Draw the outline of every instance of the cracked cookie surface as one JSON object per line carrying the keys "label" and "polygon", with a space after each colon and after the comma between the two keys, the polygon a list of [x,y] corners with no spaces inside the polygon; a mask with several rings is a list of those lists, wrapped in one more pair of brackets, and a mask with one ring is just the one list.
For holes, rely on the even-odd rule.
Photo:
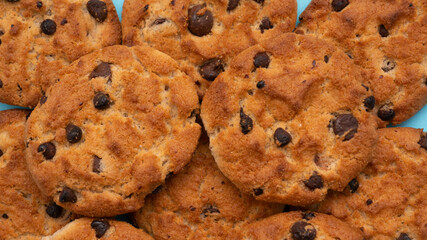
{"label": "cracked cookie surface", "polygon": [[0,239],[4,240],[21,239],[39,239],[39,237],[50,235],[70,221],[71,213],[58,206],[51,200],[47,197],[43,196],[32,179],[25,160],[25,136],[24,138],[26,116],[30,112],[25,110],[7,110],[0,112],[0,190],[1,194],[0,201]]}
{"label": "cracked cookie surface", "polygon": [[242,239],[241,230],[246,224],[282,211],[284,205],[264,203],[254,200],[251,196],[242,194],[218,169],[209,149],[207,142],[200,143],[187,167],[179,174],[173,177],[157,192],[147,198],[145,206],[139,211],[134,216],[138,226],[143,227],[157,239]]}
{"label": "cracked cookie surface", "polygon": [[341,190],[361,171],[371,158],[372,150],[377,138],[375,117],[371,113],[369,101],[370,93],[361,83],[362,74],[346,54],[327,42],[311,37],[288,33],[247,49],[232,60],[229,70],[220,75],[207,92],[202,103],[201,116],[209,137],[212,153],[221,171],[243,192],[252,194],[256,199],[298,206],[306,205],[321,201],[326,194],[328,189]]}
{"label": "cracked cookie surface", "polygon": [[393,1],[381,0],[377,1],[363,0],[313,0],[300,17],[301,22],[296,31],[302,34],[312,35],[330,41],[351,56],[357,64],[366,70],[368,74],[365,81],[367,86],[372,88],[375,98],[375,112],[378,117],[378,121],[384,126],[389,123],[398,124],[408,119],[423,107],[427,102],[427,0],[399,0]]}
{"label": "cracked cookie surface", "polygon": [[240,52],[263,39],[279,35],[280,33],[292,31],[295,26],[297,11],[297,5],[296,0],[167,0],[125,0],[123,8],[123,44],[128,45],[137,45],[146,44],[168,54],[178,61],[183,71],[187,73],[198,85],[198,93],[201,98],[207,89],[220,73],[227,69],[231,58]]}
{"label": "cracked cookie surface", "polygon": [[111,219],[102,219],[80,218],[70,223],[58,231],[54,234],[50,236],[42,238],[41,240],[72,240],[76,239],[83,240],[95,240],[99,239],[112,240],[120,240],[124,239],[135,240],[153,240],[153,238],[142,230],[138,229],[127,223],[123,222],[116,221]]}
{"label": "cracked cookie surface", "polygon": [[287,239],[292,240],[314,240],[319,239],[334,240],[338,239],[347,240],[362,240],[363,238],[360,231],[334,217],[325,214],[309,212],[290,212],[275,215],[251,224],[245,227],[244,236],[243,240],[260,240],[264,239],[277,240]]}
{"label": "cracked cookie surface", "polygon": [[121,26],[114,6],[111,0],[80,0],[76,1],[64,0],[6,0],[1,2],[0,9],[0,102],[27,107],[35,107],[39,100],[55,80],[55,72],[82,56],[106,46],[120,44],[121,38]]}
{"label": "cracked cookie surface", "polygon": [[52,197],[57,204],[76,213],[87,216],[110,216],[135,211],[143,205],[144,197],[162,183],[167,175],[178,172],[188,163],[195,148],[200,134],[200,127],[195,121],[195,113],[199,106],[195,85],[188,76],[177,69],[177,63],[167,55],[148,47],[138,47],[112,46],[82,57],[57,74],[58,81],[47,93],[32,113],[28,121],[27,130],[27,161],[31,172],[38,185],[45,194]]}
{"label": "cracked cookie surface", "polygon": [[343,193],[331,192],[327,197],[325,201],[320,204],[319,211],[331,214],[352,225],[362,229],[365,238],[374,240],[385,239],[409,240],[427,239],[427,136],[421,129],[405,128],[388,128],[379,130],[379,141],[372,161],[349,185]]}

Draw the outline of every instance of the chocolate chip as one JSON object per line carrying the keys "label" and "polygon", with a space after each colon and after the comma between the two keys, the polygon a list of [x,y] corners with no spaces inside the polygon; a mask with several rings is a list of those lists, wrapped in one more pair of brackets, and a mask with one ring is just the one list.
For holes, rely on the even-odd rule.
{"label": "chocolate chip", "polygon": [[379,28],[379,33],[381,37],[387,37],[389,36],[389,32],[388,31],[383,24],[380,24],[378,30]]}
{"label": "chocolate chip", "polygon": [[422,136],[419,141],[418,144],[423,148],[427,150],[427,136]]}
{"label": "chocolate chip", "polygon": [[82,129],[77,126],[72,124],[68,124],[66,127],[66,137],[69,143],[76,143],[80,141],[82,137]]}
{"label": "chocolate chip", "polygon": [[231,11],[235,9],[239,4],[240,0],[229,0],[228,6],[227,7],[227,11]]}
{"label": "chocolate chip", "polygon": [[351,180],[348,185],[350,189],[351,194],[352,193],[356,192],[359,187],[359,183],[357,179],[355,178]]}
{"label": "chocolate chip", "polygon": [[218,58],[213,58],[204,62],[201,66],[199,70],[200,75],[205,79],[209,81],[214,81],[218,75],[224,71],[224,67],[222,61]]}
{"label": "chocolate chip", "polygon": [[171,0],[170,5],[175,6],[175,0]]}
{"label": "chocolate chip", "polygon": [[95,230],[96,236],[97,238],[101,238],[106,232],[110,227],[108,220],[104,219],[98,219],[100,220],[96,220],[92,221],[91,226],[91,228]]}
{"label": "chocolate chip", "polygon": [[63,203],[65,202],[76,203],[77,201],[77,197],[74,190],[71,189],[67,187],[64,187],[59,197],[59,201]]}
{"label": "chocolate chip", "polygon": [[307,188],[308,188],[313,191],[313,190],[323,188],[323,181],[322,177],[317,174],[317,172],[314,172],[312,176],[307,180],[306,180],[303,182]]}
{"label": "chocolate chip", "polygon": [[0,81],[0,88],[4,87],[3,86],[3,83],[1,79]]}
{"label": "chocolate chip", "polygon": [[105,21],[107,17],[108,13],[108,11],[106,3],[102,1],[98,0],[89,0],[87,3],[87,7],[88,11],[93,18],[95,18],[95,20],[101,23]]}
{"label": "chocolate chip", "polygon": [[111,103],[109,96],[110,95],[100,92],[99,92],[94,96],[93,101],[94,107],[97,109],[102,110],[106,109],[110,107]]}
{"label": "chocolate chip", "polygon": [[43,4],[41,1],[38,1],[36,4],[37,8],[42,8]]}
{"label": "chocolate chip", "polygon": [[7,0],[7,2],[13,2],[11,3],[15,2],[18,2],[20,0]]}
{"label": "chocolate chip", "polygon": [[324,62],[327,63],[328,63],[329,59],[329,58],[326,54],[324,57]]}
{"label": "chocolate chip", "polygon": [[262,80],[258,82],[256,86],[256,87],[260,89],[265,87],[265,82]]}
{"label": "chocolate chip", "polygon": [[219,209],[217,207],[210,205],[209,205],[202,210],[202,214],[206,216],[208,214],[220,213]]}
{"label": "chocolate chip", "polygon": [[40,105],[43,105],[45,102],[46,104],[47,98],[46,96],[42,96],[40,100]]}
{"label": "chocolate chip", "polygon": [[4,155],[2,154],[4,154],[2,150],[0,150],[0,157]]}
{"label": "chocolate chip", "polygon": [[156,25],[160,25],[167,21],[167,19],[165,18],[159,18],[155,20],[151,25],[151,26]]}
{"label": "chocolate chip", "polygon": [[47,35],[53,35],[56,31],[56,24],[53,20],[49,19],[45,19],[41,24],[40,27],[43,33]]}
{"label": "chocolate chip", "polygon": [[264,0],[253,0],[256,2],[260,4],[263,4],[264,2]]}
{"label": "chocolate chip", "polygon": [[376,101],[374,96],[370,96],[364,99],[364,106],[365,106],[367,110],[372,110],[375,106],[375,101]]}
{"label": "chocolate chip", "polygon": [[292,138],[292,136],[286,131],[282,128],[277,128],[274,133],[274,140],[275,144],[279,147],[281,147],[285,146],[291,142]]}
{"label": "chocolate chip", "polygon": [[384,72],[388,72],[392,70],[396,67],[396,62],[393,60],[386,57],[385,59],[384,57],[383,63],[381,68]]}
{"label": "chocolate chip", "polygon": [[409,234],[403,233],[399,234],[401,235],[395,240],[413,240],[407,235]]}
{"label": "chocolate chip", "polygon": [[102,159],[97,156],[94,156],[93,159],[92,167],[92,171],[99,174],[101,171],[101,164],[100,164]]}
{"label": "chocolate chip", "polygon": [[263,189],[261,188],[255,188],[257,189],[253,189],[254,195],[257,196],[264,194],[263,193]]}
{"label": "chocolate chip", "polygon": [[64,25],[68,23],[67,19],[64,18],[61,22],[61,25]]}
{"label": "chocolate chip", "polygon": [[111,77],[112,75],[110,64],[105,62],[102,62],[91,72],[89,76],[89,80],[98,77],[103,77],[108,78],[106,77]]}
{"label": "chocolate chip", "polygon": [[332,3],[332,7],[334,11],[339,12],[343,10],[349,3],[349,1],[347,0],[333,0]]}
{"label": "chocolate chip", "polygon": [[152,194],[156,194],[160,192],[163,188],[163,185],[160,185],[154,189],[151,193]]}
{"label": "chocolate chip", "polygon": [[378,116],[381,120],[386,121],[390,121],[394,118],[395,114],[395,112],[391,106],[387,104],[385,104],[380,107],[377,113]]}
{"label": "chocolate chip", "polygon": [[316,237],[317,232],[313,225],[303,221],[301,221],[293,224],[292,228],[291,226],[291,231],[292,239],[297,240],[314,240]]}
{"label": "chocolate chip", "polygon": [[39,146],[37,150],[39,152],[41,152],[46,160],[50,160],[51,159],[55,156],[56,152],[56,147],[53,143],[49,142],[47,142],[40,145]]}
{"label": "chocolate chip", "polygon": [[206,4],[201,4],[193,6],[188,10],[189,21],[188,24],[188,28],[189,30],[192,34],[200,37],[206,35],[210,33],[213,26],[213,22],[214,20],[213,15],[211,11],[206,9]]}
{"label": "chocolate chip", "polygon": [[243,108],[240,108],[240,124],[242,133],[246,135],[247,134],[252,130],[253,126],[253,122],[251,118],[247,115],[244,113]]}
{"label": "chocolate chip", "polygon": [[366,206],[367,204],[368,206],[372,204],[374,202],[370,199],[369,198],[366,202]]}
{"label": "chocolate chip", "polygon": [[333,123],[333,128],[334,134],[341,136],[345,133],[348,132],[348,133],[344,138],[345,141],[351,139],[357,131],[358,127],[358,120],[351,114],[342,114],[337,116],[335,120],[333,120],[332,125]]}
{"label": "chocolate chip", "polygon": [[2,44],[2,40],[0,38],[0,46]]}
{"label": "chocolate chip", "polygon": [[2,213],[2,218],[7,219],[10,217],[5,213],[3,215]]}
{"label": "chocolate chip", "polygon": [[262,53],[257,53],[254,57],[254,64],[256,68],[268,68],[268,67],[270,63],[270,59],[267,53],[265,52],[260,52]]}
{"label": "chocolate chip", "polygon": [[149,4],[148,4],[146,5],[145,5],[143,9],[145,13],[149,8]]}
{"label": "chocolate chip", "polygon": [[55,218],[59,218],[62,214],[63,210],[64,209],[56,204],[57,203],[52,202],[52,203],[48,205],[46,209],[46,212],[50,217]]}
{"label": "chocolate chip", "polygon": [[4,33],[1,29],[0,31],[0,36],[3,36],[4,34]]}
{"label": "chocolate chip", "polygon": [[315,217],[315,213],[311,212],[303,212],[302,214],[302,218],[309,221],[310,220]]}
{"label": "chocolate chip", "polygon": [[265,30],[272,29],[273,27],[273,26],[268,17],[264,17],[261,21],[261,24],[259,26],[262,34],[263,33],[264,33]]}

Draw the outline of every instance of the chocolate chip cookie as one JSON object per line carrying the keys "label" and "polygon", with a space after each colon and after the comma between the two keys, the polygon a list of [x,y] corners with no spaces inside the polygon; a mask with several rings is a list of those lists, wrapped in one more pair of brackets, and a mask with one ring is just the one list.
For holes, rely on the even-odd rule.
{"label": "chocolate chip cookie", "polygon": [[375,99],[374,111],[384,127],[387,123],[398,124],[410,118],[427,103],[427,0],[398,0],[394,1],[382,0],[377,1],[365,0],[313,0],[300,17],[301,23],[295,32],[317,36],[323,39],[327,39],[346,52],[356,63],[368,72],[364,83],[373,90]]}
{"label": "chocolate chip cookie", "polygon": [[245,229],[245,240],[261,240],[265,239],[274,240],[281,240],[285,239],[292,240],[307,240],[326,239],[359,240],[363,239],[362,235],[358,229],[356,229],[332,216],[319,213],[309,212],[289,212],[275,215],[254,223],[247,225]]}
{"label": "chocolate chip cookie", "polygon": [[145,196],[161,184],[167,176],[178,172],[189,162],[196,147],[200,133],[200,127],[195,121],[195,112],[199,108],[196,87],[189,77],[177,69],[178,65],[174,60],[165,54],[148,47],[137,47],[131,48],[117,45],[100,50],[79,59],[56,75],[57,83],[50,89],[32,113],[28,121],[27,134],[27,157],[29,168],[41,190],[47,195],[52,197],[57,204],[76,213],[87,216],[105,217],[135,211],[142,207]]}
{"label": "chocolate chip cookie", "polygon": [[76,220],[75,220],[64,227],[51,236],[42,238],[42,240],[73,240],[77,239],[82,240],[95,240],[99,239],[112,240],[121,240],[125,239],[132,240],[152,240],[153,238],[142,230],[138,229],[127,223],[113,220],[109,219],[101,219],[81,218]]}
{"label": "chocolate chip cookie", "polygon": [[325,201],[320,205],[319,210],[333,215],[352,225],[361,229],[366,239],[387,239],[406,240],[427,239],[427,134],[420,129],[406,128],[388,128],[379,130],[379,141],[372,161],[362,173],[351,181],[343,193],[331,192]]}
{"label": "chocolate chip cookie", "polygon": [[76,1],[62,0],[4,0],[0,5],[0,53],[0,102],[15,105],[30,107],[35,107],[39,100],[56,79],[55,71],[67,66],[73,61],[80,57],[103,47],[120,43],[121,37],[121,26],[114,6],[111,0],[80,0]]}
{"label": "chocolate chip cookie", "polygon": [[341,190],[361,171],[371,158],[372,147],[376,142],[376,123],[369,100],[372,94],[361,83],[363,77],[358,68],[346,54],[327,42],[308,36],[287,33],[249,48],[238,55],[231,62],[229,70],[220,75],[207,92],[202,103],[201,116],[210,139],[212,153],[221,171],[243,192],[252,194],[256,199],[298,206],[307,205],[322,200],[329,189]]}
{"label": "chocolate chip cookie", "polygon": [[123,8],[123,43],[127,45],[136,45],[147,44],[159,50],[168,54],[178,61],[182,68],[198,85],[198,93],[201,98],[207,89],[220,73],[228,68],[230,58],[252,45],[256,44],[259,40],[279,35],[284,32],[290,32],[295,26],[297,10],[296,0],[206,0],[202,1],[186,0],[125,0]]}
{"label": "chocolate chip cookie", "polygon": [[26,116],[30,112],[25,110],[8,110],[0,112],[0,191],[1,195],[0,200],[0,239],[4,240],[25,238],[26,239],[36,239],[42,236],[50,235],[70,221],[70,212],[66,211],[51,200],[43,195],[38,189],[36,184],[32,179],[27,167],[25,159],[25,136],[24,138]]}
{"label": "chocolate chip cookie", "polygon": [[135,219],[138,225],[144,228],[157,239],[241,239],[241,228],[245,225],[258,219],[283,211],[283,205],[263,203],[255,200],[250,196],[242,194],[218,169],[206,143],[200,143],[190,163],[184,171],[168,180],[166,184],[156,189],[154,193],[147,198],[145,206],[135,214]]}

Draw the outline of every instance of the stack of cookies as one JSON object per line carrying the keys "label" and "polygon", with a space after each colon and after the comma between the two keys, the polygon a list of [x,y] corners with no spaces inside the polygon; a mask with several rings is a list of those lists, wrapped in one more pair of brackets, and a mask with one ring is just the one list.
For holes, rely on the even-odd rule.
{"label": "stack of cookies", "polygon": [[427,133],[420,129],[399,127],[385,128],[390,124],[396,125],[410,118],[427,103],[427,0],[313,0],[301,15],[297,26],[297,0],[124,0],[122,24],[111,0],[2,0],[0,22],[0,102],[28,108],[0,111],[0,240],[21,239],[126,239],[307,240],[324,239],[427,240]]}

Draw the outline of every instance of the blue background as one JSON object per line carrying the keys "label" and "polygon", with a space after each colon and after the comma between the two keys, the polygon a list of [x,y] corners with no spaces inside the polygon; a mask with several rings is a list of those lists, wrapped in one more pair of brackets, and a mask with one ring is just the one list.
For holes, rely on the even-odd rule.
{"label": "blue background", "polygon": [[[425,107],[421,110],[414,116],[410,119],[398,126],[412,127],[417,128],[422,128],[427,129],[427,106],[423,106]],[[307,0],[298,0],[298,14],[300,14],[306,7],[309,3],[311,1]],[[123,0],[113,0],[114,3],[116,7],[119,17],[121,18],[122,7],[123,5]],[[17,108],[17,107],[4,104],[0,103],[0,110],[4,110],[12,108]]]}

